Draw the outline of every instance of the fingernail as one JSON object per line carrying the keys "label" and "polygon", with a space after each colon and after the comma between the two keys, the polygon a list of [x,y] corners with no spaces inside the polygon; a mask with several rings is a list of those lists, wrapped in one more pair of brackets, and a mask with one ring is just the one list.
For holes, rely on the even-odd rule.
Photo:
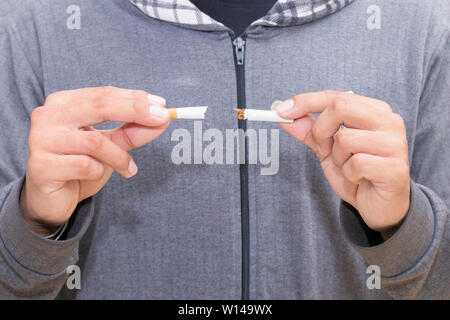
{"label": "fingernail", "polygon": [[129,166],[128,169],[129,174],[132,176],[136,175],[136,174],[138,170],[137,166],[133,160],[130,160]]}
{"label": "fingernail", "polygon": [[294,103],[295,102],[291,99],[288,99],[290,100],[285,101],[277,106],[276,109],[279,113],[286,113],[293,109]]}
{"label": "fingernail", "polygon": [[167,102],[166,101],[164,98],[154,95],[149,94],[148,97],[149,102],[156,105],[163,105]]}
{"label": "fingernail", "polygon": [[160,107],[150,106],[149,109],[150,114],[155,118],[159,120],[165,120],[169,117],[169,113],[167,109]]}

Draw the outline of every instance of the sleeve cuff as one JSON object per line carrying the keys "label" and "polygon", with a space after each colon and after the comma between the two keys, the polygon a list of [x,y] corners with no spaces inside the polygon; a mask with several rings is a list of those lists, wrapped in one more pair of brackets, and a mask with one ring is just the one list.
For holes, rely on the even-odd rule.
{"label": "sleeve cuff", "polygon": [[340,220],[345,236],[352,246],[363,258],[368,265],[376,265],[380,267],[381,273],[384,277],[392,277],[404,272],[416,265],[426,252],[432,241],[435,227],[435,220],[433,210],[430,201],[426,195],[417,184],[411,181],[411,196],[410,207],[405,219],[397,232],[390,238],[386,241],[371,247],[368,234],[368,228],[360,217],[358,212],[354,208],[347,204],[341,202],[340,211]]}
{"label": "sleeve cuff", "polygon": [[88,228],[94,212],[94,200],[90,198],[80,203],[72,217],[73,221],[66,240],[62,241],[54,241],[41,236],[35,233],[26,225],[21,216],[19,206],[20,193],[25,179],[23,178],[9,185],[9,190],[1,205],[0,214],[0,234],[1,242],[0,244],[10,257],[23,268],[45,275],[51,275],[56,274],[64,270],[69,265],[75,263],[78,259],[78,243]]}

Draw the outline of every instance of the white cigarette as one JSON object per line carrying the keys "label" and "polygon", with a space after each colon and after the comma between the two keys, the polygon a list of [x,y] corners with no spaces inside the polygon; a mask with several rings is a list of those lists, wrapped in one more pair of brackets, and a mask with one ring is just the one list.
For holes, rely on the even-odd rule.
{"label": "white cigarette", "polygon": [[267,110],[245,109],[233,109],[238,112],[237,113],[237,118],[241,120],[256,121],[276,122],[291,123],[295,121],[290,119],[285,119],[279,116],[277,112],[272,110]]}
{"label": "white cigarette", "polygon": [[197,106],[199,107],[194,107],[176,108],[168,109],[169,113],[170,119],[205,119],[205,115],[208,107],[206,106]]}

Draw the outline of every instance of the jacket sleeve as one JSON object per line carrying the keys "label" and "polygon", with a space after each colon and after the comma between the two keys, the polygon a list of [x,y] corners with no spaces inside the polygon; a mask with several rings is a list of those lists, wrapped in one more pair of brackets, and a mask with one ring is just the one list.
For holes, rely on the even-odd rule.
{"label": "jacket sleeve", "polygon": [[[19,197],[24,180],[27,157],[27,143],[29,131],[29,116],[33,108],[43,104],[44,98],[42,72],[38,63],[39,53],[33,41],[37,41],[37,37],[30,36],[30,43],[23,42],[12,20],[3,20],[0,24],[0,170],[0,299],[27,298],[43,299],[54,298],[63,286],[68,275],[66,271],[68,266],[76,263],[78,258],[78,243],[88,226],[94,211],[93,200],[90,199],[80,204],[72,218],[72,225],[64,241],[53,241],[40,236],[29,229],[22,219],[19,207]],[[20,26],[21,31],[31,35],[36,34],[32,29],[32,22]]]}
{"label": "jacket sleeve", "polygon": [[376,265],[380,267],[382,288],[394,298],[403,299],[450,299],[450,215],[449,211],[450,205],[450,37],[448,28],[441,37],[438,45],[425,69],[425,75],[413,145],[409,146],[413,149],[411,164],[411,199],[410,208],[404,221],[397,232],[388,240],[380,244],[371,246],[367,230],[356,212],[346,204],[342,204],[340,212],[341,224],[350,243],[369,265]]}

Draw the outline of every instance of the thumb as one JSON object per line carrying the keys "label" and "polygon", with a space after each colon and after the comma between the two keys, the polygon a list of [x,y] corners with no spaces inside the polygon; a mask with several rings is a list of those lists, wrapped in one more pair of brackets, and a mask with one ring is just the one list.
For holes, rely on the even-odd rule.
{"label": "thumb", "polygon": [[162,133],[168,126],[169,122],[157,127],[149,127],[141,125],[134,123],[129,123],[125,124],[118,128],[111,130],[103,131],[103,134],[107,135],[112,141],[123,149],[127,151],[143,146],[152,141],[162,134]]}
{"label": "thumb", "polygon": [[105,164],[104,163],[105,171],[105,172],[102,178],[96,181],[84,180],[80,181],[79,202],[88,198],[94,195],[100,191],[108,181],[110,178],[114,170],[109,166]]}

